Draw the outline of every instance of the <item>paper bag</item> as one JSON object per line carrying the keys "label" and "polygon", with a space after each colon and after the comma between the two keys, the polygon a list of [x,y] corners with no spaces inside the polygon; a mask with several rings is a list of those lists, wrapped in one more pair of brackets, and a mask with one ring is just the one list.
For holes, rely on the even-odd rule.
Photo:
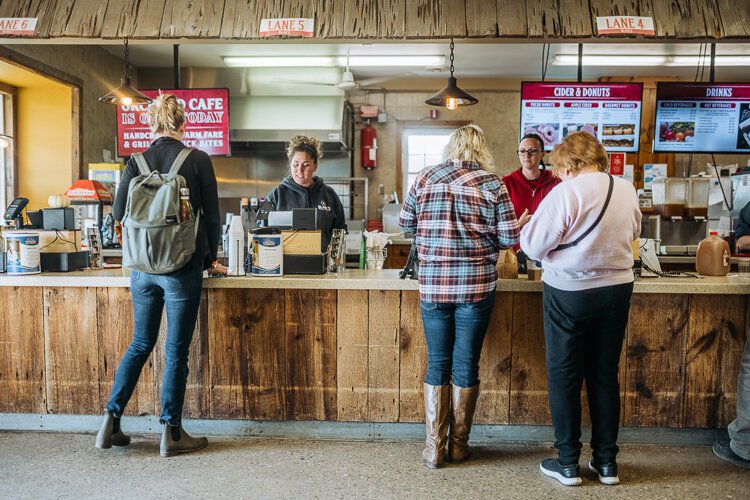
{"label": "paper bag", "polygon": [[499,279],[518,279],[518,262],[516,254],[514,250],[511,248],[509,249],[500,251],[498,261],[496,267]]}

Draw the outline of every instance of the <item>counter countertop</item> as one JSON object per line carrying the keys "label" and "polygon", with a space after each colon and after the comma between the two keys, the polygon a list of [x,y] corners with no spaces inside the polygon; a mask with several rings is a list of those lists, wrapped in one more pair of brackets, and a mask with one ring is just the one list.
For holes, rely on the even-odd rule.
{"label": "counter countertop", "polygon": [[[402,280],[398,278],[399,270],[347,270],[341,274],[311,275],[288,275],[280,277],[263,277],[245,276],[239,277],[205,278],[204,288],[216,288],[317,289],[404,290],[418,290],[418,283],[413,280]],[[11,287],[17,286],[76,287],[126,287],[130,286],[129,271],[121,269],[104,269],[100,270],[87,270],[64,273],[46,273],[24,276],[0,275],[0,286]],[[726,277],[707,277],[702,279],[688,278],[644,278],[635,282],[635,293],[721,294],[750,294],[750,281],[741,282],[732,274]],[[522,278],[515,280],[498,280],[497,291],[541,292],[542,282],[532,282]]]}

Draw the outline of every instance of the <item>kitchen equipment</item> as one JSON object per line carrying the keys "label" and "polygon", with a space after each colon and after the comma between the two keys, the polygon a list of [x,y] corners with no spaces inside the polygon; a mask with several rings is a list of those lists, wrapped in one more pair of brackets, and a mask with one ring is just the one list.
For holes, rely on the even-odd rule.
{"label": "kitchen equipment", "polygon": [[686,206],[684,216],[692,218],[706,218],[708,214],[708,199],[710,184],[710,179],[707,177],[697,177],[689,177],[686,189]]}
{"label": "kitchen equipment", "polygon": [[656,251],[662,255],[695,255],[698,243],[708,235],[708,220],[700,217],[689,219],[681,217],[663,217],[655,215],[643,219],[642,226],[641,238],[649,238],[655,240]]}
{"label": "kitchen equipment", "polygon": [[326,271],[327,253],[318,253],[316,254],[284,254],[283,259],[283,270],[285,274],[324,274]]}
{"label": "kitchen equipment", "polygon": [[44,272],[69,272],[89,267],[89,251],[80,251],[76,252],[40,253],[41,270]]}
{"label": "kitchen equipment", "polygon": [[653,207],[656,212],[666,217],[683,216],[685,209],[686,198],[687,180],[683,178],[666,177],[658,178],[653,181],[652,192]]}
{"label": "kitchen equipment", "polygon": [[41,271],[40,262],[39,233],[14,232],[6,235],[7,256],[6,271],[8,275],[22,275],[39,274]]}
{"label": "kitchen equipment", "polygon": [[42,209],[42,227],[46,230],[71,230],[75,229],[75,218],[73,208],[48,208]]}

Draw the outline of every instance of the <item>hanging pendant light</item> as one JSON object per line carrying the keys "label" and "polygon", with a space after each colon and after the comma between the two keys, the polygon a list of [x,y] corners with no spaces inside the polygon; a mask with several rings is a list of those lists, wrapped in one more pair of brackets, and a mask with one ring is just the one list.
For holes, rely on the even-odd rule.
{"label": "hanging pendant light", "polygon": [[477,104],[478,100],[457,86],[457,79],[453,76],[454,70],[454,42],[451,38],[450,49],[450,76],[448,80],[448,85],[424,102],[429,105],[445,107],[450,110],[453,110],[460,106],[465,106]]}
{"label": "hanging pendant light", "polygon": [[153,101],[152,99],[144,95],[135,88],[131,86],[131,81],[129,73],[129,58],[128,41],[126,37],[124,40],[124,73],[121,80],[121,85],[107,94],[99,98],[99,101],[108,104],[128,106],[140,104],[147,104]]}

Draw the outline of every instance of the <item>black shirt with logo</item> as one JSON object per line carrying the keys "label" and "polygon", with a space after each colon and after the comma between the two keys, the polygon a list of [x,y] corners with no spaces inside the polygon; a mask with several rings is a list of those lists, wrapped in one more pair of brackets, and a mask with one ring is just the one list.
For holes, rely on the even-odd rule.
{"label": "black shirt with logo", "polygon": [[312,186],[308,188],[298,185],[291,177],[287,177],[267,195],[266,200],[270,205],[271,210],[280,211],[289,211],[295,208],[318,208],[318,220],[322,235],[322,246],[321,251],[325,252],[329,244],[333,229],[346,229],[345,216],[343,206],[336,192],[330,187],[326,185],[321,177],[314,177]]}

